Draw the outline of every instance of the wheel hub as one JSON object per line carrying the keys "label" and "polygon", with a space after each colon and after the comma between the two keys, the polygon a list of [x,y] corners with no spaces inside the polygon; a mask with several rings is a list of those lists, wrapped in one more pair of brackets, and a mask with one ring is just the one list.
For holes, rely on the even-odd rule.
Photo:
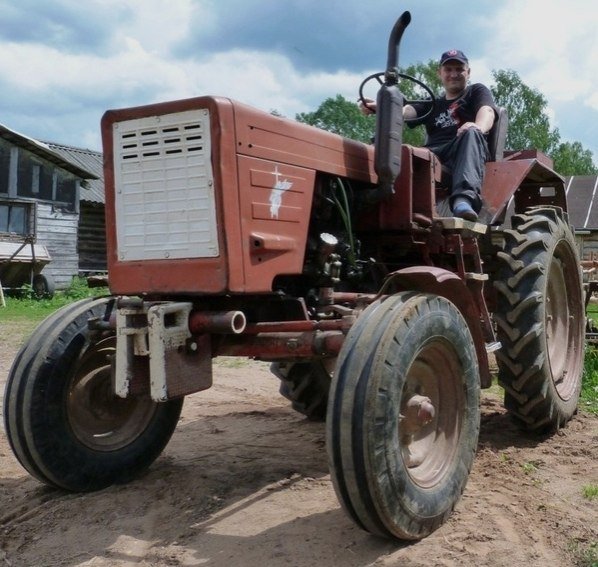
{"label": "wheel hub", "polygon": [[436,414],[436,410],[429,397],[416,394],[409,398],[406,404],[406,410],[405,415],[401,415],[401,430],[407,434],[413,434],[424,426],[432,422]]}
{"label": "wheel hub", "polygon": [[72,431],[83,444],[96,451],[113,451],[129,445],[143,432],[156,410],[156,404],[148,397],[134,397],[123,399],[117,397],[112,393],[110,360],[114,353],[114,339],[109,339],[103,343],[92,346],[82,359],[71,380],[67,397],[68,413]]}

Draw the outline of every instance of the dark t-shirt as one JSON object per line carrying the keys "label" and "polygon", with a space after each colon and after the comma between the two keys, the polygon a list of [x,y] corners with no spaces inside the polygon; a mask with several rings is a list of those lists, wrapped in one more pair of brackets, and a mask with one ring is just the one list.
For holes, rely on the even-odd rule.
{"label": "dark t-shirt", "polygon": [[[447,100],[444,95],[437,98],[435,110],[424,122],[427,134],[426,146],[436,146],[455,139],[458,128],[465,122],[475,122],[476,114],[481,107],[487,105],[494,109],[496,114],[496,107],[490,90],[482,84],[477,83],[467,87],[462,95],[458,99]],[[419,115],[423,114],[430,108],[418,103],[411,104]],[[415,123],[412,127],[419,124]]]}

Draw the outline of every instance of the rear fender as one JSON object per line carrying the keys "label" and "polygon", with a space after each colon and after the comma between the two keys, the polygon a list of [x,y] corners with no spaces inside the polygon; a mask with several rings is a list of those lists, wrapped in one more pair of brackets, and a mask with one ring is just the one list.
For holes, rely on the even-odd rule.
{"label": "rear fender", "polygon": [[487,162],[486,167],[482,195],[484,204],[491,217],[490,224],[494,224],[501,221],[504,216],[511,199],[514,195],[515,212],[519,213],[531,206],[557,206],[567,212],[567,206],[564,179],[539,159],[522,159],[517,154],[508,159],[498,162]]}

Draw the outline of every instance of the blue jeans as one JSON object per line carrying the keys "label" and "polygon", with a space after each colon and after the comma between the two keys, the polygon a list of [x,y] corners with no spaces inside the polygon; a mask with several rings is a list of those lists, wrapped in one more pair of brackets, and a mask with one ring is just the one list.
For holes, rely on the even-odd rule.
{"label": "blue jeans", "polygon": [[443,144],[426,146],[440,159],[442,165],[448,167],[451,172],[452,182],[450,189],[450,200],[451,206],[456,198],[465,197],[469,199],[475,211],[479,212],[482,204],[480,195],[485,171],[485,163],[489,157],[488,145],[485,136],[476,128],[470,128],[452,140]]}

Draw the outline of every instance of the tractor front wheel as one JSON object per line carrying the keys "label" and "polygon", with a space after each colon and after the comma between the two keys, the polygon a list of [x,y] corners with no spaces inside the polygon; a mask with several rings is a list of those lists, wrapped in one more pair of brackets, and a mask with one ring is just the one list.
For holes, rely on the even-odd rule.
{"label": "tractor front wheel", "polygon": [[472,337],[466,322],[457,308],[446,299],[432,295],[405,292],[374,303],[367,308],[350,330],[339,355],[332,384],[327,419],[327,443],[331,475],[339,500],[359,526],[371,533],[392,538],[411,540],[423,538],[435,530],[448,518],[464,489],[476,452],[480,419],[479,396],[479,370]]}
{"label": "tractor front wheel", "polygon": [[114,334],[109,332],[92,339],[87,322],[93,318],[104,318],[109,298],[93,300],[86,299],[70,305],[54,313],[39,326],[18,354],[9,373],[4,400],[5,427],[12,449],[20,463],[34,476],[44,483],[72,491],[85,491],[99,489],[116,482],[124,482],[140,474],[158,457],[173,433],[182,408],[183,398],[159,404],[144,395],[122,399],[113,395],[111,381],[111,360],[115,354],[116,342]]}

